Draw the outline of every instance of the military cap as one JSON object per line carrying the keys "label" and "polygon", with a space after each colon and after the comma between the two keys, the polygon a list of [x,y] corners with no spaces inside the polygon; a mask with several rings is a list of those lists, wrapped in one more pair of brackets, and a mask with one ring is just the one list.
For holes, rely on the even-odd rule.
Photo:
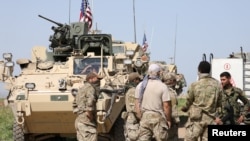
{"label": "military cap", "polygon": [[142,77],[139,73],[135,72],[133,72],[129,74],[128,79],[130,81],[132,81],[136,79],[137,78],[142,79]]}
{"label": "military cap", "polygon": [[99,79],[102,79],[103,77],[94,72],[89,72],[91,73],[88,73],[86,77],[86,81],[88,81],[88,80],[93,78],[96,77]]}

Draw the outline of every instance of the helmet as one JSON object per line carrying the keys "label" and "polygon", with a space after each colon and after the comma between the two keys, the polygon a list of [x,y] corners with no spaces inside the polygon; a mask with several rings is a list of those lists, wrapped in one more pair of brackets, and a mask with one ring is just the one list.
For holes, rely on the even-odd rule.
{"label": "helmet", "polygon": [[176,85],[176,75],[173,73],[163,73],[162,79],[165,84],[172,87]]}
{"label": "helmet", "polygon": [[176,77],[174,73],[167,73],[163,74],[163,79],[164,81],[171,80],[176,80]]}

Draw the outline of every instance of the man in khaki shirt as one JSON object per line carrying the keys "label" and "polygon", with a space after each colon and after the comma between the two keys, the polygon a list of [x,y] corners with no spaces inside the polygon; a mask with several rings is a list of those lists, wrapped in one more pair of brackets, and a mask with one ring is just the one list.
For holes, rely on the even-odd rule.
{"label": "man in khaki shirt", "polygon": [[140,126],[139,141],[143,141],[147,140],[149,141],[153,139],[154,137],[156,141],[166,141],[168,136],[167,130],[168,130],[171,125],[171,105],[170,92],[168,88],[160,79],[160,71],[161,69],[159,65],[155,64],[151,64],[149,67],[148,71],[148,75],[144,77],[143,81],[137,85],[135,95],[136,101],[135,110],[138,118],[141,118],[140,122]]}

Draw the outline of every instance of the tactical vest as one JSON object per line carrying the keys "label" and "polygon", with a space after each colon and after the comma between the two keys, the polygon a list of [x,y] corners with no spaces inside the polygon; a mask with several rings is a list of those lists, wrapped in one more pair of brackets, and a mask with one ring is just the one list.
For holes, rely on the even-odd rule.
{"label": "tactical vest", "polygon": [[76,96],[76,104],[79,111],[78,110],[78,114],[82,113],[86,111],[91,111],[95,110],[95,106],[97,98],[96,93],[96,91],[94,87],[89,83],[85,83],[83,87],[80,88],[77,95]]}
{"label": "tactical vest", "polygon": [[136,112],[134,111],[135,107],[135,87],[130,87],[128,91],[126,93],[126,108],[127,112]]}
{"label": "tactical vest", "polygon": [[171,103],[172,107],[172,115],[171,113],[173,121],[173,122],[178,123],[180,121],[177,107],[178,103],[177,96],[177,94],[175,90],[171,88],[169,88],[170,94]]}

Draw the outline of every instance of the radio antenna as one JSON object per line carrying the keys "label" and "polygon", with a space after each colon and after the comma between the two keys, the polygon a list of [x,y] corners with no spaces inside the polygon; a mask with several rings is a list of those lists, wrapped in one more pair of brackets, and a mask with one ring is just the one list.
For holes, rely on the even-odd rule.
{"label": "radio antenna", "polygon": [[136,39],[136,23],[135,19],[136,21],[135,14],[135,0],[133,0],[133,8],[134,22],[134,38],[135,44],[137,42]]}
{"label": "radio antenna", "polygon": [[69,0],[69,12],[68,10],[69,14],[69,20],[68,18],[69,21],[68,21],[70,25],[70,20],[71,12],[71,0]]}
{"label": "radio antenna", "polygon": [[175,33],[175,37],[174,41],[175,39],[174,44],[174,51],[173,64],[175,64],[176,54],[176,45],[177,31],[177,14],[176,16],[176,22]]}

